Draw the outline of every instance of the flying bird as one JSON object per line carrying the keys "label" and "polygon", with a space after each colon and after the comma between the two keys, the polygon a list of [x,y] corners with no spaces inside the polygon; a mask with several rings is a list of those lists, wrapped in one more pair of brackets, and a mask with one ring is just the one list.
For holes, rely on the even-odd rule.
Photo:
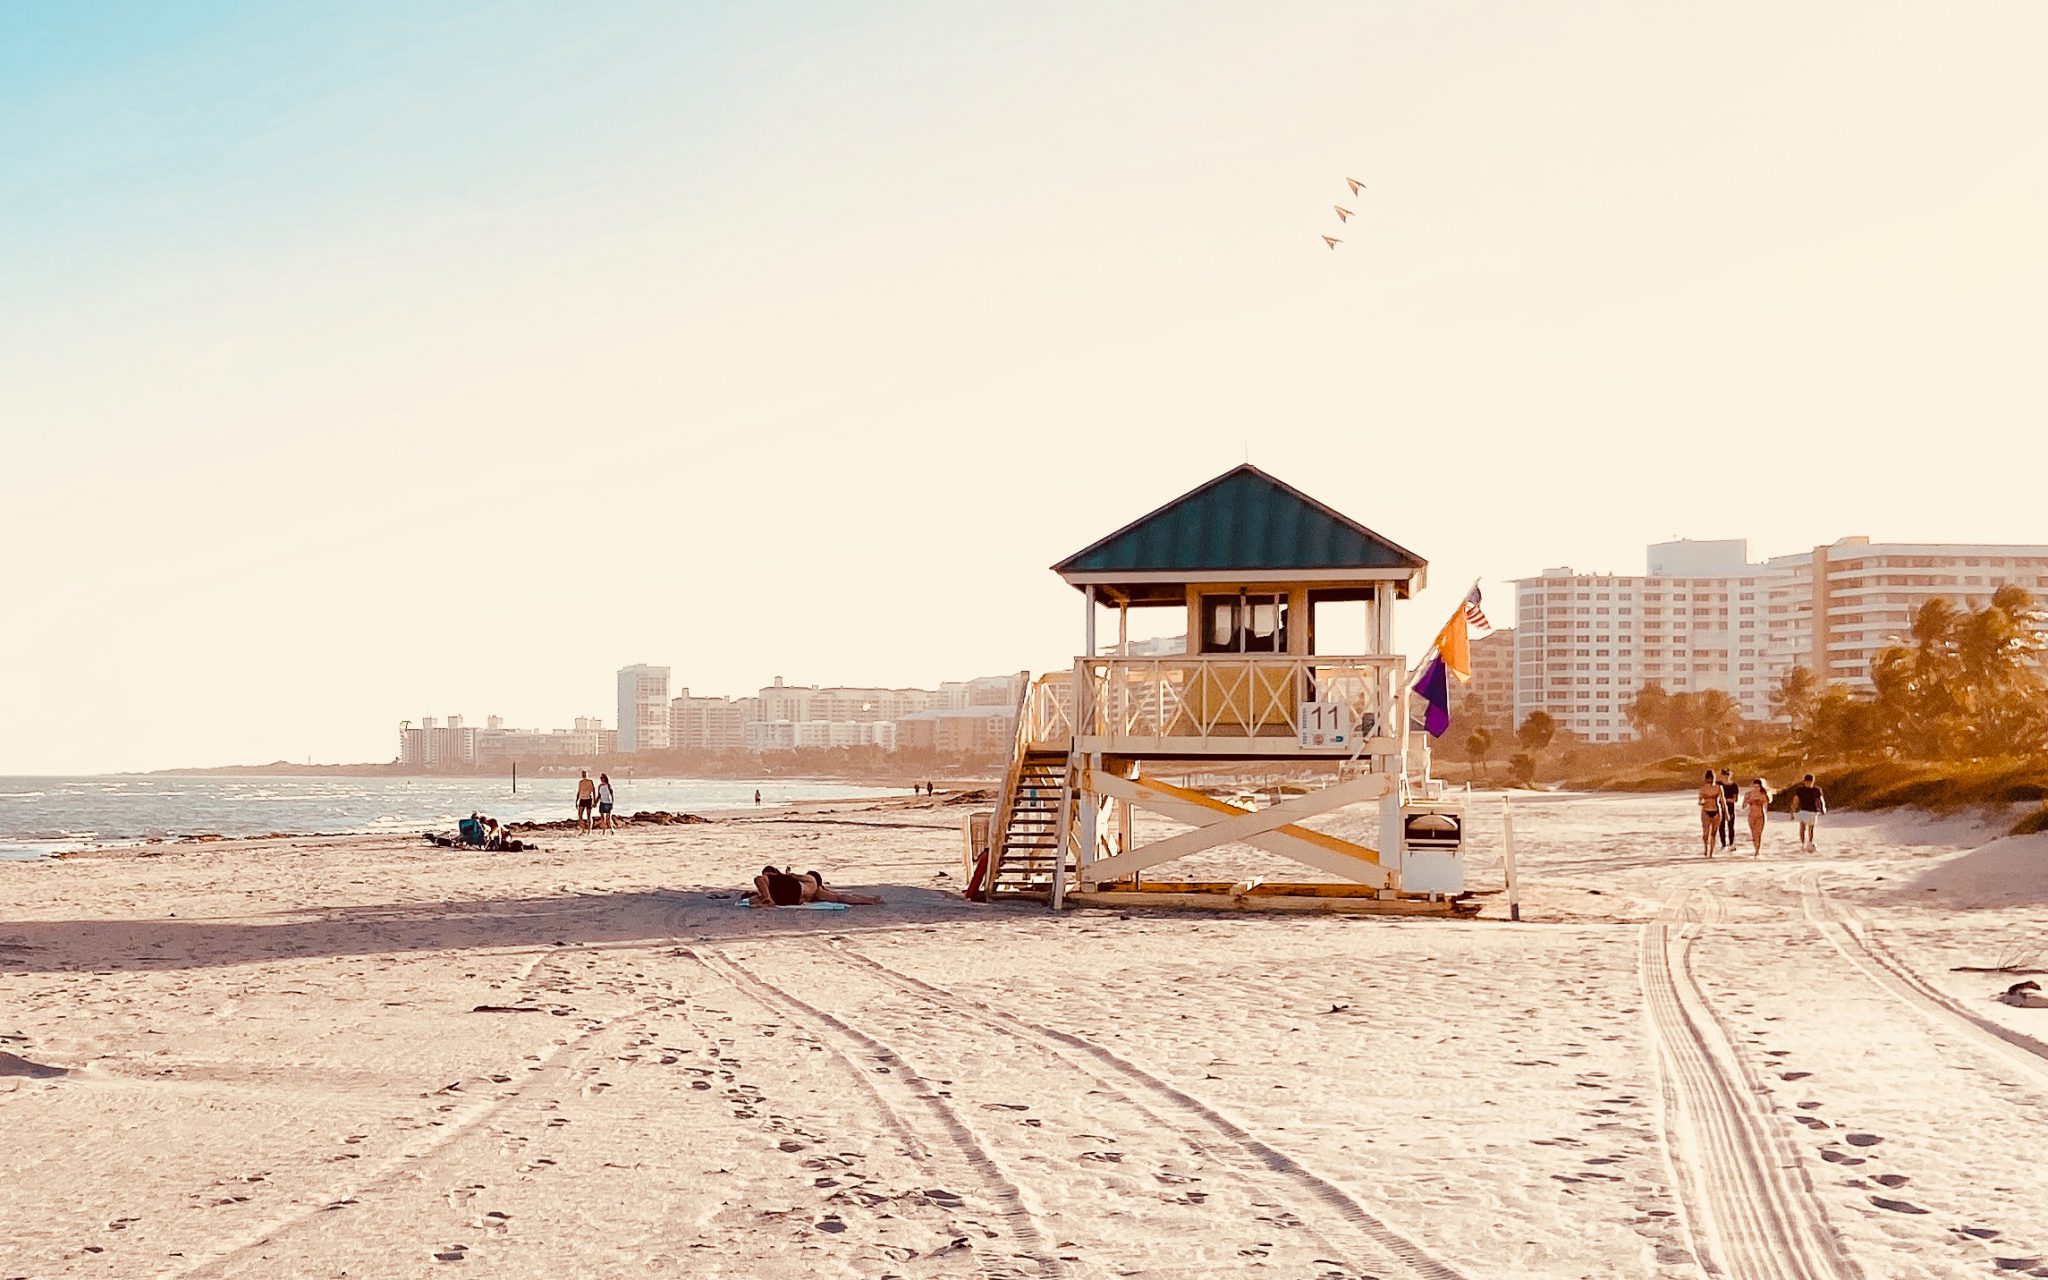
{"label": "flying bird", "polygon": [[1342,241],[1338,238],[1331,237],[1326,234],[1321,237],[1331,250],[1334,250]]}
{"label": "flying bird", "polygon": [[1333,205],[1333,208],[1339,217],[1341,222],[1348,221],[1348,218],[1355,212],[1340,205]]}
{"label": "flying bird", "polygon": [[1351,194],[1355,197],[1365,188],[1365,184],[1353,178],[1347,177],[1345,180],[1350,188]]}

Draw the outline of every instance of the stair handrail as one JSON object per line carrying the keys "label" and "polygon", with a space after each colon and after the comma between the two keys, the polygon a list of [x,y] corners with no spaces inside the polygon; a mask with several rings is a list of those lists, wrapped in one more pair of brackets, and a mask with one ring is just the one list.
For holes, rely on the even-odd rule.
{"label": "stair handrail", "polygon": [[1019,672],[1023,678],[1021,691],[1015,709],[1015,729],[1012,755],[998,800],[998,805],[989,829],[988,866],[982,884],[984,900],[990,893],[997,875],[1003,846],[1007,838],[1008,825],[1013,815],[1015,794],[1021,781],[1023,764],[1028,751],[1029,728],[1025,713],[1033,692],[1033,682],[1030,671]]}

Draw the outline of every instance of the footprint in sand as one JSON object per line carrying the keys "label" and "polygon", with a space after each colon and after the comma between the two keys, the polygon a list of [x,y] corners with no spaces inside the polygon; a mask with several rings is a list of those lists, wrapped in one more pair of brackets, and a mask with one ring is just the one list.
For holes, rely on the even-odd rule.
{"label": "footprint in sand", "polygon": [[1925,1214],[1930,1211],[1905,1201],[1889,1199],[1884,1197],[1872,1196],[1869,1201],[1878,1207],[1892,1211],[1909,1214]]}
{"label": "footprint in sand", "polygon": [[1867,1148],[1876,1145],[1884,1140],[1881,1137],[1866,1133],[1851,1133],[1846,1136],[1846,1141],[1854,1146]]}
{"label": "footprint in sand", "polygon": [[1873,1180],[1889,1189],[1896,1189],[1907,1184],[1910,1180],[1909,1176],[1894,1174],[1882,1174],[1874,1176]]}
{"label": "footprint in sand", "polygon": [[1796,1121],[1812,1129],[1825,1129],[1831,1127],[1827,1121],[1812,1116],[1794,1116]]}

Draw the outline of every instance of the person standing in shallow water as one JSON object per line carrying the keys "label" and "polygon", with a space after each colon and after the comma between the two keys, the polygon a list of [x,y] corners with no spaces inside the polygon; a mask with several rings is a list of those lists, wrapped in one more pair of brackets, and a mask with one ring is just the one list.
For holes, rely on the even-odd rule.
{"label": "person standing in shallow water", "polygon": [[1756,777],[1742,799],[1753,844],[1753,856],[1760,858],[1768,809],[1772,796],[1765,780]]}
{"label": "person standing in shallow water", "polygon": [[1723,794],[1713,769],[1708,769],[1696,794],[1703,839],[1703,856],[1709,858],[1714,857],[1720,835],[1723,801]]}

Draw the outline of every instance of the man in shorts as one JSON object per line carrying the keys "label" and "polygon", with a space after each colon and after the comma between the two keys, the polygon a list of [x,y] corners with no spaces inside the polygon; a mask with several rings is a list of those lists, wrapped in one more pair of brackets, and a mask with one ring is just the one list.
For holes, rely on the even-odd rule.
{"label": "man in shorts", "polygon": [[1736,812],[1740,798],[1740,786],[1733,780],[1732,769],[1723,767],[1719,772],[1718,783],[1722,796],[1719,829],[1720,850],[1726,853],[1735,849],[1735,826]]}
{"label": "man in shorts", "polygon": [[1816,852],[1815,833],[1819,817],[1827,811],[1823,792],[1816,784],[1814,775],[1809,773],[1804,775],[1801,783],[1792,789],[1794,813],[1797,821],[1800,847],[1805,852]]}
{"label": "man in shorts", "polygon": [[576,812],[579,829],[586,833],[590,830],[596,798],[596,785],[590,778],[587,771],[581,769],[576,798]]}

